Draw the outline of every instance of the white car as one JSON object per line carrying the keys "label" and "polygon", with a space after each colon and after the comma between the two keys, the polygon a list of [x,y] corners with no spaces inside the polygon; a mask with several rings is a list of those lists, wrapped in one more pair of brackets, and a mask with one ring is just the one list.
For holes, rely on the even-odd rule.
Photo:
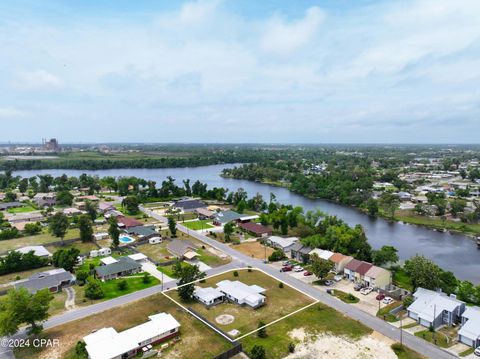
{"label": "white car", "polygon": [[476,356],[480,356],[480,347],[477,347],[474,351],[474,353]]}
{"label": "white car", "polygon": [[302,267],[297,265],[298,266],[296,266],[293,268],[294,272],[302,272],[303,270],[303,268]]}
{"label": "white car", "polygon": [[385,297],[382,301],[384,304],[389,305],[387,304],[392,304],[394,302],[393,298],[389,297]]}
{"label": "white car", "polygon": [[371,287],[367,287],[360,290],[360,292],[361,294],[366,295],[370,294],[373,290],[373,288]]}
{"label": "white car", "polygon": [[334,281],[338,282],[342,280],[342,276],[340,275],[335,275],[333,279],[334,279]]}

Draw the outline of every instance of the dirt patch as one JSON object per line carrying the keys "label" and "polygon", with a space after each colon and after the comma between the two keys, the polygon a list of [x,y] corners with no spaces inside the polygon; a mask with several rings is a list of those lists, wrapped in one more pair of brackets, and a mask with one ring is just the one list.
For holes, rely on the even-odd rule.
{"label": "dirt patch", "polygon": [[244,254],[253,258],[260,259],[264,259],[272,254],[274,250],[270,247],[266,247],[260,243],[255,241],[256,242],[244,242],[238,245],[233,245],[232,248]]}
{"label": "dirt patch", "polygon": [[289,332],[288,335],[293,339],[302,342],[307,338],[307,333],[306,333],[304,328],[296,328]]}
{"label": "dirt patch", "polygon": [[323,335],[312,338],[306,337],[303,329],[296,329],[288,333],[293,339],[298,340],[303,336],[304,340],[296,346],[295,353],[289,355],[285,358],[291,359],[304,358],[310,359],[327,357],[333,359],[344,359],[351,358],[374,359],[378,358],[385,359],[397,359],[396,355],[390,347],[393,342],[389,339],[378,333],[374,332],[370,335],[363,337],[359,340],[353,340],[349,338],[340,337],[329,335]]}
{"label": "dirt patch", "polygon": [[232,315],[227,314],[223,314],[218,316],[217,316],[215,320],[218,324],[224,325],[228,325],[232,323],[235,319],[236,318]]}

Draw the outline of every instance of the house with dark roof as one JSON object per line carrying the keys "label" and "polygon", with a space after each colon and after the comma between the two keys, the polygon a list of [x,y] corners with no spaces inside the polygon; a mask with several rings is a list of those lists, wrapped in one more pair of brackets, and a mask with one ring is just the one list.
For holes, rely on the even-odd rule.
{"label": "house with dark roof", "polygon": [[141,226],[143,225],[143,223],[133,218],[129,217],[122,216],[118,216],[117,219],[117,220],[119,227],[124,228],[129,228]]}
{"label": "house with dark roof", "polygon": [[33,201],[37,204],[38,207],[48,207],[56,205],[56,195],[53,191],[49,193],[38,193],[33,197]]}
{"label": "house with dark roof", "polygon": [[355,280],[355,273],[357,269],[362,263],[362,262],[354,258],[353,258],[346,264],[344,268],[344,272],[346,279],[353,281]]}
{"label": "house with dark roof", "polygon": [[224,224],[234,221],[238,221],[241,217],[242,219],[242,215],[236,212],[231,210],[227,210],[227,211],[220,212],[215,215],[213,219],[213,224],[219,226],[226,225]]}
{"label": "house with dark roof", "polygon": [[125,230],[125,232],[131,235],[135,235],[139,237],[141,239],[149,239],[153,237],[157,237],[158,233],[155,231],[155,227],[153,226],[134,226],[136,227],[131,227]]}
{"label": "house with dark roof", "polygon": [[180,210],[184,212],[192,212],[198,209],[203,208],[207,208],[207,205],[203,202],[198,200],[192,199],[184,199],[176,202],[173,206],[175,209]]}
{"label": "house with dark roof", "polygon": [[117,260],[119,261],[106,265],[99,266],[95,268],[96,277],[104,281],[114,279],[121,277],[138,273],[142,271],[142,265],[133,259],[128,257],[122,257]]}
{"label": "house with dark roof", "polygon": [[51,292],[55,293],[59,291],[64,287],[73,284],[76,278],[70,273],[61,268],[48,271],[36,273],[32,274],[26,281],[21,281],[16,283],[15,286],[17,288],[26,288],[29,292],[34,293],[38,291],[43,289],[47,289]]}
{"label": "house with dark roof", "polygon": [[304,245],[300,242],[297,242],[290,246],[290,250],[291,258],[300,262],[305,263],[303,264],[308,263],[309,259],[309,254],[312,250],[313,249],[309,247]]}
{"label": "house with dark roof", "polygon": [[196,252],[196,248],[190,241],[186,240],[178,240],[177,239],[170,241],[167,245],[167,249],[171,254],[180,259],[192,259],[199,255]]}
{"label": "house with dark roof", "polygon": [[239,227],[245,230],[251,234],[260,237],[266,237],[271,235],[273,231],[269,228],[260,224],[253,222],[244,222],[246,223],[241,223],[240,222]]}
{"label": "house with dark roof", "polygon": [[355,273],[355,282],[362,282],[366,273],[373,267],[373,264],[366,262],[362,261],[362,263],[356,268]]}
{"label": "house with dark roof", "polygon": [[23,207],[22,206],[24,205],[20,202],[8,202],[6,203],[0,203],[0,211],[7,210],[13,208]]}

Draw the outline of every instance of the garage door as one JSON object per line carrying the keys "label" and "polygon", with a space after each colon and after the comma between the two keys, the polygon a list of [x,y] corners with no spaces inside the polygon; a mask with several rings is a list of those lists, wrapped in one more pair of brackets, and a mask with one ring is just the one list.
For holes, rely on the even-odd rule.
{"label": "garage door", "polygon": [[426,320],[422,319],[420,319],[420,324],[423,326],[428,327],[430,326],[430,322]]}
{"label": "garage door", "polygon": [[409,317],[415,320],[416,322],[418,319],[418,315],[417,313],[409,312]]}
{"label": "garage door", "polygon": [[474,341],[471,339],[467,338],[464,336],[460,335],[459,337],[459,341],[471,347],[475,346],[474,345]]}

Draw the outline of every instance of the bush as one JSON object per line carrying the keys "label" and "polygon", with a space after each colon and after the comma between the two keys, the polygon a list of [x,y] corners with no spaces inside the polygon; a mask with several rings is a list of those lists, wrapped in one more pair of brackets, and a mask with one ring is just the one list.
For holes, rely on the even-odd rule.
{"label": "bush", "polygon": [[100,299],[104,297],[104,293],[102,288],[99,283],[95,282],[90,282],[92,283],[89,283],[85,290],[85,296],[90,299],[94,300],[95,299]]}
{"label": "bush", "polygon": [[117,284],[117,288],[122,291],[125,291],[128,287],[128,283],[125,279],[120,281]]}
{"label": "bush", "polygon": [[233,273],[234,278],[235,277],[238,277],[239,275],[238,271],[235,270]]}
{"label": "bush", "polygon": [[265,359],[266,357],[266,355],[264,347],[260,345],[254,345],[250,353],[250,358],[253,359]]}
{"label": "bush", "polygon": [[292,342],[291,341],[288,345],[288,349],[289,353],[294,353],[295,349],[295,344]]}
{"label": "bush", "polygon": [[284,288],[284,286],[283,282],[279,282],[278,287],[280,288]]}
{"label": "bush", "polygon": [[260,321],[258,325],[257,337],[258,336],[260,338],[266,338],[268,336],[266,330],[265,323],[262,321]]}
{"label": "bush", "polygon": [[412,304],[414,300],[413,298],[414,297],[408,296],[403,299],[403,306],[406,308]]}
{"label": "bush", "polygon": [[147,284],[151,282],[151,278],[149,274],[147,273],[145,273],[142,278],[142,282],[145,284]]}
{"label": "bush", "polygon": [[85,342],[79,340],[75,346],[75,353],[76,353],[78,358],[88,358],[88,354],[86,350],[86,346]]}
{"label": "bush", "polygon": [[252,267],[250,266],[248,266],[248,272],[252,272]]}
{"label": "bush", "polygon": [[285,256],[284,252],[280,249],[275,249],[275,250],[268,258],[269,261],[279,261],[285,258]]}

